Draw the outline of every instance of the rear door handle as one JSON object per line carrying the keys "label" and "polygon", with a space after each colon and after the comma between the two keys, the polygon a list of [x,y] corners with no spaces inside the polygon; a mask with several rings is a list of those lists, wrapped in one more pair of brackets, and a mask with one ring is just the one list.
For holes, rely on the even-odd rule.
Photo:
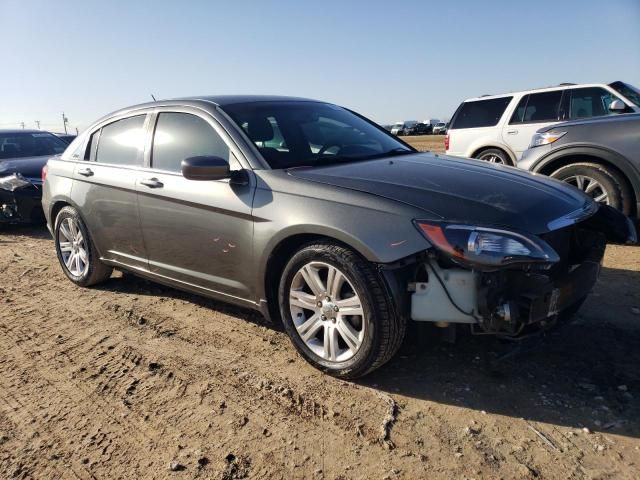
{"label": "rear door handle", "polygon": [[160,182],[157,178],[151,178],[149,179],[141,180],[140,183],[150,188],[162,188],[164,183]]}
{"label": "rear door handle", "polygon": [[89,177],[94,175],[94,172],[89,168],[85,168],[78,170],[77,174],[87,177]]}
{"label": "rear door handle", "polygon": [[514,135],[518,134],[518,130],[510,130],[506,132],[510,135]]}

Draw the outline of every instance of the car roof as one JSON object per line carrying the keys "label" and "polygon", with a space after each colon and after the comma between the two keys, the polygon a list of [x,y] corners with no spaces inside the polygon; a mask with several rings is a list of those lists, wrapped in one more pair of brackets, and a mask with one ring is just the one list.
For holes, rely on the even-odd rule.
{"label": "car roof", "polygon": [[563,84],[555,86],[546,87],[505,93],[492,95],[484,95],[467,99],[462,102],[467,102],[507,97],[508,96],[512,96],[528,94],[533,92],[538,93],[549,91],[553,91],[589,87],[606,87],[609,85],[602,83],[591,83],[587,84]]}

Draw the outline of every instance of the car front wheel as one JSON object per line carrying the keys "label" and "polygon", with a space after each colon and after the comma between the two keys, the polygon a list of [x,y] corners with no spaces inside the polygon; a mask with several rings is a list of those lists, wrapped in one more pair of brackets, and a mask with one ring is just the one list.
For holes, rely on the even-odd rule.
{"label": "car front wheel", "polygon": [[618,209],[624,212],[624,201],[622,192],[615,179],[603,166],[593,163],[576,163],[567,165],[557,170],[550,175],[552,177],[570,184],[581,190],[597,202],[603,203]]}
{"label": "car front wheel", "polygon": [[370,263],[348,248],[328,242],[320,242],[307,245],[294,254],[285,267],[279,286],[279,306],[285,328],[297,350],[313,366],[327,373],[342,378],[355,378],[366,374],[388,361],[398,349],[404,336],[406,323],[394,313],[391,300],[386,293],[378,274]]}

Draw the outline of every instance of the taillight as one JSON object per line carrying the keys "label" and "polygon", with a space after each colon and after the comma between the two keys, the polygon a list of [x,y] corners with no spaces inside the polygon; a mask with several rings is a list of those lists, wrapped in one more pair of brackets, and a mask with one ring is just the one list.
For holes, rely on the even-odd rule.
{"label": "taillight", "polygon": [[41,173],[41,177],[43,184],[47,178],[48,168],[47,164],[45,164],[42,169]]}
{"label": "taillight", "polygon": [[450,143],[450,139],[449,134],[446,134],[444,138],[444,147],[447,152],[449,149]]}

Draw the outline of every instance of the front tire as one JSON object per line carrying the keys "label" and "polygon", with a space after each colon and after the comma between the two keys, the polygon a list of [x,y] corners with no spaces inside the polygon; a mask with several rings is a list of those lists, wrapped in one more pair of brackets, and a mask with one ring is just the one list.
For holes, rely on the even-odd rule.
{"label": "front tire", "polygon": [[626,206],[622,191],[615,178],[606,168],[601,165],[593,163],[577,163],[567,165],[557,170],[550,175],[552,177],[570,184],[579,189],[596,201],[602,203],[606,204],[621,211],[630,210],[629,201]]}
{"label": "front tire", "polygon": [[113,269],[101,262],[87,228],[76,209],[70,206],[61,209],[56,218],[54,228],[54,238],[57,256],[65,275],[74,283],[79,286],[86,287],[99,283],[109,278]]}
{"label": "front tire", "polygon": [[384,364],[396,353],[402,342],[407,323],[397,316],[382,284],[382,280],[371,264],[350,249],[330,242],[318,242],[307,245],[295,253],[284,268],[279,287],[279,307],[285,329],[299,353],[312,365],[326,373],[340,378],[351,379],[365,375]]}

